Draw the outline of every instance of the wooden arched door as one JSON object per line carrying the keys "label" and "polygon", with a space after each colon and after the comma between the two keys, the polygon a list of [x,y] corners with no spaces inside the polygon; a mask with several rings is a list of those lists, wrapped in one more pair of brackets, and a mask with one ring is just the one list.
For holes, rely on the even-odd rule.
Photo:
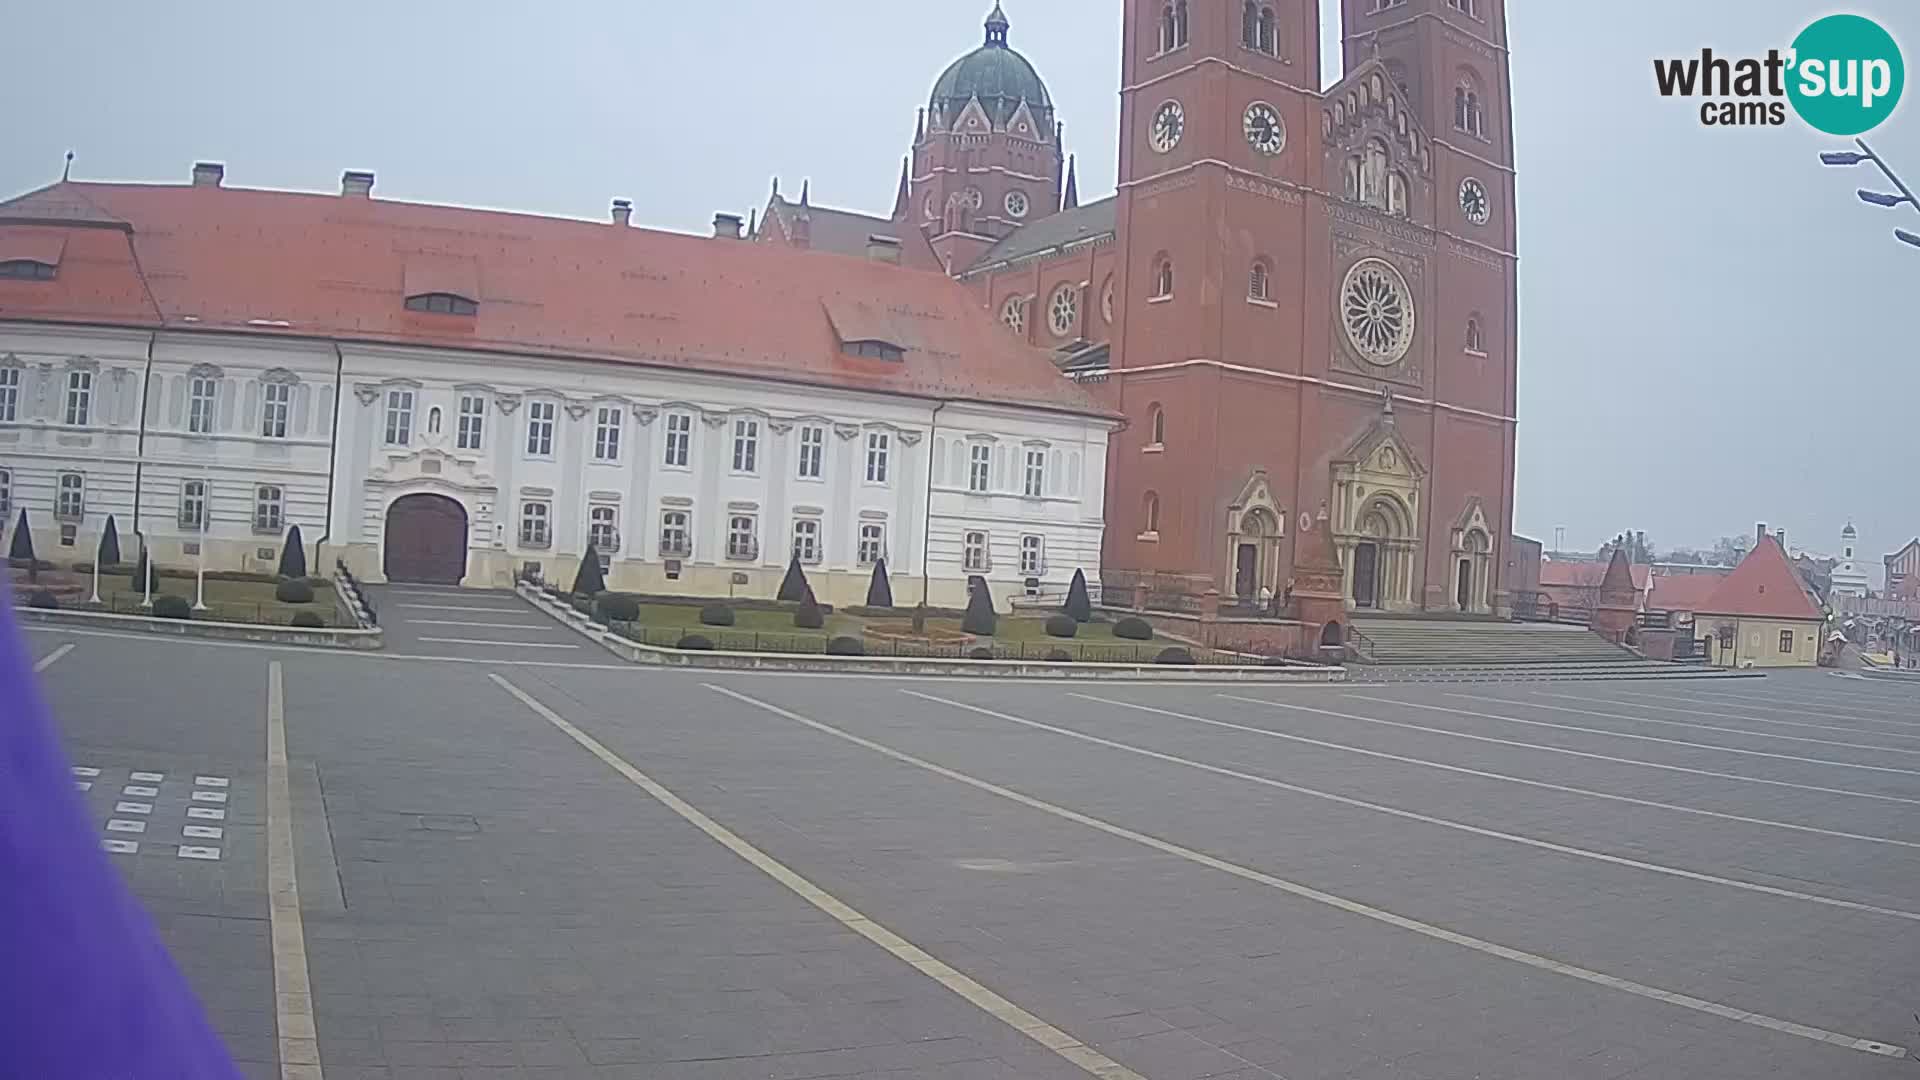
{"label": "wooden arched door", "polygon": [[469,539],[467,514],[459,502],[444,496],[429,494],[414,494],[397,499],[388,510],[385,529],[383,567],[388,581],[398,582],[457,585],[464,579]]}

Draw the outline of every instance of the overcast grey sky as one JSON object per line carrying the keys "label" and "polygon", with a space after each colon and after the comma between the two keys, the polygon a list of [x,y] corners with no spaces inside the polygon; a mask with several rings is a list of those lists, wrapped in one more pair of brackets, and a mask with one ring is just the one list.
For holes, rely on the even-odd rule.
{"label": "overcast grey sky", "polygon": [[[1915,334],[1920,252],[1891,240],[1895,223],[1920,232],[1920,215],[1865,207],[1850,193],[1877,176],[1818,166],[1816,152],[1846,144],[1803,128],[1703,129],[1695,106],[1654,93],[1651,59],[1699,53],[1762,54],[1832,7],[1803,0],[1510,0],[1519,190],[1521,332],[1518,530],[1550,542],[1563,526],[1569,547],[1591,547],[1625,527],[1645,529],[1657,546],[1702,545],[1765,520],[1811,548],[1832,550],[1845,518],[1855,518],[1870,562],[1920,531],[1920,503],[1896,470],[1920,449]],[[54,180],[70,147],[78,178],[184,181],[193,159],[224,160],[231,185],[331,190],[345,167],[375,169],[382,196],[600,217],[613,196],[631,197],[646,224],[700,231],[716,211],[762,205],[773,173],[793,191],[809,176],[818,202],[886,213],[919,105],[946,62],[977,44],[990,0],[710,0],[706,3],[337,1],[300,6],[212,0],[175,4],[65,0],[11,11],[0,60],[15,93],[0,125],[0,192],[11,194]],[[1113,189],[1121,6],[1112,0],[1006,0],[1013,40],[1049,81],[1089,199]],[[1869,140],[1920,183],[1920,108],[1910,100]],[[1920,59],[1920,7],[1878,0],[1847,8],[1877,18]],[[1325,78],[1338,77],[1338,3],[1325,0]]]}

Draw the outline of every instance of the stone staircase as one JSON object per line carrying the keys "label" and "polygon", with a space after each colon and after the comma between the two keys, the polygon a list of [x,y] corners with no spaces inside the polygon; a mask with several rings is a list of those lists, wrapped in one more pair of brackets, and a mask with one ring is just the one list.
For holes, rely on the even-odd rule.
{"label": "stone staircase", "polygon": [[1360,616],[1351,621],[1360,662],[1351,670],[1356,679],[1379,681],[1446,679],[1497,679],[1716,678],[1734,675],[1699,664],[1651,660],[1611,643],[1584,627],[1537,623],[1374,616]]}

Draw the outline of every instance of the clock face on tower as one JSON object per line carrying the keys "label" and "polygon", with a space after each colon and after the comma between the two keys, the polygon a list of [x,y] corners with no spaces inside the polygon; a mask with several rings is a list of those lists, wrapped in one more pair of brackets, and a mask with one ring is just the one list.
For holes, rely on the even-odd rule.
{"label": "clock face on tower", "polygon": [[1168,100],[1159,107],[1154,116],[1149,134],[1150,144],[1157,153],[1168,153],[1178,145],[1184,133],[1184,109],[1177,100]]}
{"label": "clock face on tower", "polygon": [[1485,225],[1490,218],[1490,199],[1487,191],[1482,182],[1474,178],[1470,177],[1462,180],[1459,191],[1460,206],[1468,221],[1475,225]]}
{"label": "clock face on tower", "polygon": [[1248,107],[1244,115],[1243,130],[1249,145],[1257,152],[1266,156],[1277,156],[1285,148],[1286,134],[1284,123],[1278,111],[1270,104],[1263,102],[1255,102]]}

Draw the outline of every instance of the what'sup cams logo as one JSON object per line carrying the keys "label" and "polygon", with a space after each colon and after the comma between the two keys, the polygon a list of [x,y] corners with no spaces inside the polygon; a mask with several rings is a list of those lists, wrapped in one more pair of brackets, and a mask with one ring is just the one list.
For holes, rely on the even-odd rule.
{"label": "what'sup cams logo", "polygon": [[1897,42],[1876,22],[1858,15],[1842,14],[1825,17],[1804,28],[1787,50],[1771,49],[1764,57],[1730,58],[1715,55],[1711,48],[1703,48],[1699,57],[1654,60],[1655,83],[1662,97],[1702,98],[1698,116],[1704,126],[1779,126],[1785,124],[1788,104],[1810,126],[1829,135],[1856,136],[1874,129],[1894,112],[1904,88],[1904,64]]}
{"label": "what'sup cams logo", "polygon": [[[1862,137],[1893,115],[1904,89],[1904,63],[1898,44],[1885,29],[1871,19],[1849,13],[1824,17],[1805,27],[1785,52],[1771,48],[1764,58],[1725,59],[1704,47],[1698,57],[1654,60],[1655,83],[1662,97],[1701,98],[1699,121],[1709,127],[1785,125],[1788,104],[1808,126],[1828,135],[1851,136],[1856,149],[1821,152],[1824,166],[1875,166],[1893,191],[1859,188],[1856,197],[1869,205],[1891,209],[1906,207],[1920,213],[1920,198]],[[1904,243],[1920,249],[1920,233],[1895,227],[1894,237]]]}

